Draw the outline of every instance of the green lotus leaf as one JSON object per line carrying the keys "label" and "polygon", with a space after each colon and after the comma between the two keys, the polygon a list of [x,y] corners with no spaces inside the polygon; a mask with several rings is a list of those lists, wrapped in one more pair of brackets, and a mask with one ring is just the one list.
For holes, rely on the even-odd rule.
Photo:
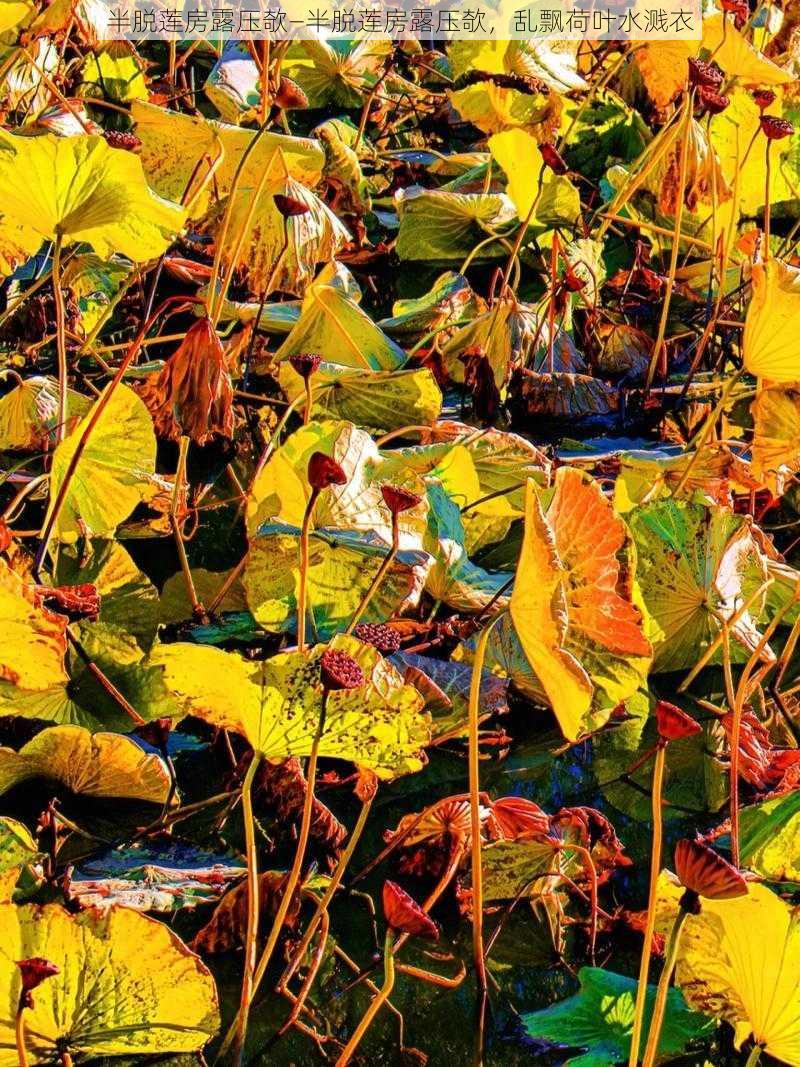
{"label": "green lotus leaf", "polygon": [[383,330],[392,335],[403,338],[412,338],[434,330],[441,330],[446,326],[470,317],[483,308],[483,302],[473,291],[467,279],[457,272],[449,271],[439,276],[429,291],[419,297],[395,301],[392,307],[392,316],[382,320],[379,324]]}
{"label": "green lotus leaf", "polygon": [[[149,182],[157,192],[173,201],[191,203],[191,213],[194,218],[203,216],[216,197],[229,195],[235,174],[245,152],[257,136],[255,131],[176,111],[168,111],[137,99],[130,107],[137,135],[142,142],[140,158]],[[275,151],[280,150],[292,177],[312,188],[319,180],[324,164],[324,154],[319,144],[311,139],[263,132],[251,150],[241,171],[239,188],[255,188]],[[201,164],[204,157],[212,161],[219,160],[212,185],[202,188],[208,169]]]}
{"label": "green lotus leaf", "polygon": [[17,960],[43,957],[60,969],[37,989],[32,1007],[26,1010],[25,1042],[32,1063],[50,1063],[66,1052],[77,1061],[108,1056],[136,1056],[198,1052],[218,1030],[219,1015],[215,983],[205,966],[167,926],[125,907],[91,908],[74,915],[57,905],[0,905],[0,924],[5,933],[0,948],[0,1001],[4,1006],[0,1021],[0,1066],[16,1067],[18,1060],[14,1037],[15,1013],[22,983]]}
{"label": "green lotus leaf", "polygon": [[624,102],[616,93],[606,89],[598,92],[584,107],[572,100],[565,101],[565,117],[569,124],[565,142],[565,157],[571,170],[598,181],[604,176],[610,158],[628,163],[638,158],[652,138],[649,129],[639,113]]}
{"label": "green lotus leaf", "polygon": [[313,134],[322,144],[326,157],[324,177],[337,191],[337,205],[344,213],[361,216],[371,212],[373,182],[364,177],[358,150],[364,148],[363,142],[356,145],[357,127],[340,120],[330,119],[314,127]]}
{"label": "green lotus leaf", "polygon": [[147,186],[139,159],[132,153],[109,147],[104,138],[97,136],[58,137],[50,134],[34,137],[20,137],[0,130],[0,181],[6,191],[0,216],[0,272],[9,273],[39,250],[42,242],[60,237],[64,243],[86,242],[105,260],[118,252],[139,263],[159,256],[183,225],[184,213],[179,207],[156,196]]}
{"label": "green lotus leaf", "polygon": [[277,361],[283,360],[292,355],[311,352],[320,354],[326,362],[349,367],[378,371],[396,370],[406,362],[406,356],[402,349],[377,326],[365,311],[338,286],[327,283],[321,276],[308,289],[302,304],[299,317],[275,355]]}
{"label": "green lotus leaf", "polygon": [[[35,375],[23,380],[9,392],[0,399],[0,449],[12,451],[39,451],[47,449],[55,443],[55,432],[58,420],[58,382],[52,377]],[[68,406],[72,420],[84,415],[91,405],[89,400],[82,394],[70,389],[68,393]]]}
{"label": "green lotus leaf", "polygon": [[[319,639],[325,640],[348,624],[389,551],[389,545],[374,534],[334,527],[318,527],[310,533],[307,598],[309,622]],[[296,621],[299,568],[300,527],[277,523],[263,525],[251,543],[243,580],[248,605],[256,622],[269,631],[293,631]],[[379,622],[417,607],[433,560],[425,551],[400,549],[362,617],[364,622]]]}
{"label": "green lotus leaf", "polygon": [[[185,576],[181,571],[170,577],[163,586],[158,602],[158,620],[161,625],[180,622],[192,619],[193,611],[186,584]],[[192,568],[192,580],[198,600],[204,604],[211,604],[228,576],[226,573],[212,572],[203,568]],[[248,610],[241,581],[236,580],[226,594],[218,607],[218,612],[244,612]]]}
{"label": "green lotus leaf", "polygon": [[133,799],[163,805],[170,793],[170,778],[166,767],[160,757],[147,753],[129,738],[113,733],[91,733],[79,726],[50,726],[38,734],[17,752],[10,748],[0,747],[0,795],[31,778],[43,778],[57,783],[75,794],[88,797]]}
{"label": "green lotus leaf", "polygon": [[[305,91],[311,108],[336,107],[357,108],[362,106],[366,94],[377,81],[392,46],[388,38],[361,40],[332,39],[328,42],[317,38],[295,42],[282,65],[282,71],[293,79]],[[402,91],[411,96],[420,96],[422,92],[419,87],[391,72],[382,83],[385,93]]]}
{"label": "green lotus leaf", "polygon": [[499,903],[539,896],[544,892],[552,893],[559,888],[561,872],[569,862],[565,853],[559,854],[547,842],[523,841],[497,841],[483,848],[481,852],[484,899],[488,902]]}
{"label": "green lotus leaf", "polygon": [[459,507],[442,485],[431,480],[427,488],[428,510],[428,527],[424,546],[433,556],[434,562],[427,579],[427,590],[430,595],[458,611],[472,612],[485,607],[509,580],[508,573],[492,573],[472,563],[467,553],[465,533]]}
{"label": "green lotus leaf", "polygon": [[800,882],[800,792],[796,791],[781,796],[773,797],[742,809],[740,815],[740,854],[742,865],[753,870],[766,880]]}
{"label": "green lotus leaf", "polygon": [[[765,561],[751,531],[748,519],[721,507],[667,500],[639,507],[628,516],[638,555],[637,579],[653,626],[654,669],[661,671],[688,669],[692,667],[721,629],[723,620],[731,619],[745,601],[756,592],[768,577]],[[764,606],[761,597],[731,625],[731,655],[735,662],[745,660],[761,638],[755,624]],[[720,663],[721,652],[713,660]]]}
{"label": "green lotus leaf", "polygon": [[[321,645],[306,653],[287,652],[260,663],[250,663],[232,653],[189,644],[163,645],[153,657],[164,668],[166,682],[187,711],[217,725],[240,732],[263,757],[274,760],[309,756],[322,708],[322,693],[317,662],[325,648]],[[373,647],[339,634],[328,646],[345,652],[357,660],[365,676],[365,684],[355,690],[334,692],[328,696],[326,717],[319,748],[320,756],[348,760],[373,771],[384,779],[419,770],[422,765],[420,751],[430,740],[430,717],[423,711],[424,699]]]}
{"label": "green lotus leaf", "polygon": [[[508,227],[516,217],[516,209],[511,199],[504,194],[476,194],[412,187],[398,191],[395,198],[400,224],[396,247],[397,254],[403,260],[437,263],[463,260],[477,242],[487,238],[492,232]],[[497,241],[486,244],[479,255],[479,259],[494,259],[508,253],[505,245]]]}
{"label": "green lotus leaf", "polygon": [[[376,372],[322,363],[314,376],[313,385],[316,393],[312,409],[312,418],[337,418],[351,421],[373,432],[386,432],[409,425],[426,425],[435,423],[442,409],[442,392],[428,368]],[[293,400],[305,390],[302,380],[285,360],[279,366],[279,381],[289,399]]]}
{"label": "green lotus leaf", "polygon": [[[73,540],[88,533],[97,537],[110,536],[145,497],[149,488],[149,478],[155,471],[156,440],[151,417],[143,402],[131,388],[121,384],[114,392],[93,429],[87,445],[80,458],[55,524],[54,533],[59,540]],[[70,463],[94,410],[89,412],[53,453],[50,491],[52,508],[66,475]]]}
{"label": "green lotus leaf", "polygon": [[[0,714],[13,715],[55,723],[77,725],[92,731],[111,729],[126,732],[133,727],[132,719],[97,678],[90,667],[76,651],[71,651],[68,658],[69,676],[34,690],[25,689],[0,680]],[[163,683],[160,669],[150,665],[137,641],[122,628],[101,623],[92,623],[81,627],[81,643],[83,650],[123,697],[144,720],[175,716],[177,709]]]}
{"label": "green lotus leaf", "polygon": [[[568,1058],[572,1067],[602,1067],[628,1060],[635,1010],[637,982],[633,979],[600,968],[582,967],[578,975],[581,988],[578,993],[543,1010],[522,1015],[523,1023],[528,1034],[577,1048],[586,1048],[585,1052]],[[710,1034],[715,1026],[714,1022],[688,1008],[679,990],[669,989],[667,1007],[658,1047],[659,1055],[668,1056],[680,1053],[690,1041]],[[644,1019],[644,1033],[648,1032],[655,999],[655,986],[648,986]]]}

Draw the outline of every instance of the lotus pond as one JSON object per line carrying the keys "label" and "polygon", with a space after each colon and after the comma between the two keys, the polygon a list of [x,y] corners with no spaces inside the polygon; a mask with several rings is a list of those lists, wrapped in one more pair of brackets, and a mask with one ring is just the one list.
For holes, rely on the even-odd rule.
{"label": "lotus pond", "polygon": [[113,41],[99,0],[4,0],[0,19],[0,1064],[353,1064],[800,1065],[800,715],[797,642],[800,635],[800,225],[800,47],[794,6],[729,0],[705,7],[701,40],[686,42],[153,41]]}

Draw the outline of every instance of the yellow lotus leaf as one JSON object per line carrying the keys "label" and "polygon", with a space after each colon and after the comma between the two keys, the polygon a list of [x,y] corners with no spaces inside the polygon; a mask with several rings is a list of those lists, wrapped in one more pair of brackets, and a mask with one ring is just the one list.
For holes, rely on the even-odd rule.
{"label": "yellow lotus leaf", "polygon": [[11,900],[23,869],[28,867],[39,857],[39,850],[34,839],[25,825],[9,817],[0,817],[0,904]]}
{"label": "yellow lotus leaf", "polygon": [[450,101],[463,120],[471,123],[486,133],[490,134],[521,127],[538,135],[541,140],[550,140],[556,137],[560,126],[563,107],[562,98],[557,94],[534,94],[522,92],[512,88],[499,86],[487,81],[449,92]]}
{"label": "yellow lotus leaf", "polygon": [[[728,1023],[734,1028],[737,1049],[749,1038],[782,1064],[800,1067],[800,989],[797,978],[800,968],[800,915],[764,885],[750,883],[747,895],[728,900],[703,899],[700,914],[688,916],[683,924],[676,968],[676,982],[690,1007]],[[659,882],[659,912],[665,920],[674,912],[681,890],[666,871]]]}
{"label": "yellow lotus leaf", "polygon": [[727,19],[727,26],[723,22],[724,15],[720,12],[703,19],[703,36],[701,41],[691,40],[656,41],[645,44],[635,53],[635,60],[650,97],[658,109],[664,109],[687,84],[689,58],[696,57],[702,49],[713,55],[714,60],[730,78],[735,78],[743,84],[768,87],[789,84],[793,79],[791,73],[781,68],[757,50],[733,24],[733,19]]}
{"label": "yellow lotus leaf", "polygon": [[159,804],[166,802],[170,788],[170,777],[160,757],[147,753],[133,741],[123,735],[111,733],[94,733],[79,726],[64,725],[46,728],[18,751],[4,747],[0,748],[0,794],[31,778],[43,777],[58,782],[73,793],[92,797],[132,799]]}
{"label": "yellow lotus leaf", "polygon": [[[159,647],[150,659],[163,667],[165,682],[187,711],[214,724],[244,734],[251,746],[269,760],[309,756],[323,708],[318,661],[325,647],[320,645],[305,653],[287,652],[260,663],[247,662],[237,655],[198,645],[177,643]],[[360,664],[366,681],[359,689],[330,693],[318,752],[322,756],[352,761],[386,779],[418,770],[422,765],[421,751],[430,740],[432,724],[424,708],[424,699],[415,688],[405,683],[396,669],[373,648],[339,633],[328,646],[346,652]]]}
{"label": "yellow lotus leaf", "polygon": [[788,478],[800,469],[800,390],[791,387],[773,386],[759,391],[751,407],[754,423],[752,450],[752,467],[754,475],[777,496],[781,495]]}
{"label": "yellow lotus leaf", "polygon": [[[140,158],[146,175],[157,192],[176,202],[191,202],[192,217],[201,217],[216,198],[229,195],[235,174],[245,152],[257,136],[254,131],[204,118],[164,109],[136,99],[131,106],[131,116],[136,126],[136,133],[142,142]],[[241,171],[239,189],[255,188],[276,150],[282,151],[290,176],[311,188],[320,180],[325,162],[324,152],[320,144],[311,139],[264,132],[252,148]],[[219,161],[212,180],[199,192],[208,174],[208,167]],[[201,163],[205,156],[210,162],[206,165]]]}
{"label": "yellow lotus leaf", "polygon": [[86,242],[104,259],[119,252],[138,263],[153,259],[164,251],[185,220],[182,209],[154,194],[146,183],[139,158],[131,152],[110,148],[102,136],[59,137],[51,134],[34,137],[22,137],[0,130],[0,184],[4,190],[0,214],[0,272],[8,274],[38,251],[42,242],[60,237],[64,243]]}
{"label": "yellow lotus leaf", "polygon": [[18,27],[34,12],[35,6],[31,0],[5,0],[0,6],[0,34],[4,34]]}
{"label": "yellow lotus leaf", "polygon": [[[267,176],[261,192],[256,196],[257,188],[240,187],[234,199],[229,222],[229,233],[237,235],[237,241],[227,241],[222,261],[227,265],[234,251],[236,266],[246,269],[249,287],[256,293],[284,292],[302,296],[313,278],[318,263],[329,262],[350,238],[347,229],[324,203],[301,183],[290,176],[287,161],[278,149],[267,164]],[[284,220],[273,199],[275,194],[287,196],[305,206],[306,212]]]}
{"label": "yellow lotus leaf", "polygon": [[[729,91],[730,104],[722,113],[713,117],[709,126],[711,142],[717,153],[723,174],[729,186],[738,183],[739,206],[743,215],[756,216],[761,214],[765,201],[766,177],[766,149],[769,144],[770,162],[769,200],[773,210],[779,205],[788,204],[788,211],[794,216],[794,204],[800,195],[800,190],[791,156],[793,140],[767,142],[760,132],[761,113],[750,92],[740,87],[734,87]],[[764,110],[764,114],[780,116],[783,110],[779,96],[774,103]],[[726,226],[724,215],[717,218],[718,233]]]}
{"label": "yellow lotus leaf", "polygon": [[564,585],[565,569],[558,559],[554,536],[546,521],[533,483],[529,480],[526,494],[525,515],[525,534],[514,587],[510,600],[510,612],[518,639],[546,694],[552,705],[565,736],[574,741],[582,733],[583,721],[591,706],[593,687],[589,676],[574,656],[564,648],[567,629],[567,606]]}
{"label": "yellow lotus leaf", "polygon": [[24,582],[8,565],[4,560],[0,560],[0,630],[2,637],[0,644],[0,679],[27,690],[45,690],[51,686],[67,683],[68,678],[65,667],[67,619],[38,606],[33,588]]}
{"label": "yellow lotus leaf", "polygon": [[794,382],[800,380],[800,333],[797,326],[800,321],[800,269],[776,258],[772,258],[766,263],[756,263],[752,270],[752,296],[748,307],[742,341],[742,349],[745,368],[752,374],[775,382]]}
{"label": "yellow lotus leaf", "polygon": [[[147,495],[150,477],[155,472],[156,440],[151,417],[142,400],[128,386],[120,385],[115,390],[88,439],[88,443],[79,460],[55,525],[55,537],[64,540],[73,540],[87,533],[97,536],[109,536]],[[73,456],[92,417],[93,408],[53,453],[50,490],[52,507],[57,497]]]}
{"label": "yellow lotus leaf", "polygon": [[58,966],[59,973],[43,981],[33,995],[33,1006],[25,1011],[25,1046],[32,1064],[57,1062],[66,1054],[79,1061],[109,1056],[140,1056],[198,1052],[219,1029],[218,1001],[214,980],[202,961],[165,925],[126,907],[91,908],[74,915],[58,904],[17,906],[0,905],[0,1043],[0,1067],[18,1067],[14,1030],[22,977],[16,961],[41,957]]}
{"label": "yellow lotus leaf", "polygon": [[[23,380],[0,400],[0,449],[5,450],[37,451],[45,449],[55,442],[55,431],[58,420],[58,383],[54,377],[35,375]],[[83,416],[91,405],[88,398],[74,390],[68,390],[68,408],[72,419]]]}

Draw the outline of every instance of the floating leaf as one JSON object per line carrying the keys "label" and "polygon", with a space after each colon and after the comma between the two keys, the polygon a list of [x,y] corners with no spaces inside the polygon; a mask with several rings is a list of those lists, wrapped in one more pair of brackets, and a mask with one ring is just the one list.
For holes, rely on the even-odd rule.
{"label": "floating leaf", "polygon": [[27,780],[40,777],[57,782],[75,794],[101,798],[126,798],[161,804],[166,801],[170,788],[170,778],[160,757],[146,754],[135,742],[121,735],[109,733],[92,734],[79,726],[58,726],[45,729],[18,751],[0,747],[0,794]]}
{"label": "floating leaf", "polygon": [[0,923],[5,934],[0,949],[0,1000],[5,1006],[0,1022],[0,1062],[5,1067],[15,1067],[18,1061],[14,1033],[16,1007],[22,982],[16,960],[44,957],[59,970],[36,990],[31,1008],[26,1009],[25,1043],[33,1062],[47,1062],[66,1053],[79,1060],[108,1056],[138,1056],[199,1051],[217,1031],[219,1018],[216,989],[209,971],[167,926],[127,908],[113,906],[106,910],[92,908],[75,915],[57,904],[16,906],[0,905]]}
{"label": "floating leaf", "polygon": [[[573,996],[542,1010],[523,1015],[523,1023],[528,1035],[587,1049],[583,1054],[570,1056],[569,1062],[572,1067],[603,1067],[628,1060],[635,1012],[637,983],[634,979],[598,968],[583,967],[579,972],[580,991]],[[669,1057],[681,1053],[690,1041],[708,1035],[713,1026],[699,1014],[688,1009],[681,992],[669,989],[664,1023],[659,1040],[658,1054]],[[655,986],[648,986],[644,1018],[644,1034],[648,1032],[655,999]]]}
{"label": "floating leaf", "polygon": [[[87,445],[80,458],[55,524],[55,536],[63,540],[73,540],[86,532],[99,537],[110,535],[144,498],[148,489],[148,477],[155,472],[156,441],[151,418],[142,400],[127,386],[121,384],[114,392],[93,429]],[[93,408],[66,439],[54,451],[51,478],[51,508],[67,475],[67,471],[84,432],[93,416]]]}
{"label": "floating leaf", "polygon": [[[461,260],[472,251],[474,245],[512,222],[516,217],[516,210],[512,199],[504,194],[468,194],[412,187],[398,191],[395,198],[400,224],[396,250],[401,260],[424,261],[435,263]],[[498,241],[487,243],[480,253],[479,259],[496,259],[505,252],[505,246]]]}
{"label": "floating leaf", "polygon": [[139,159],[130,152],[110,148],[102,137],[89,136],[60,138],[50,134],[37,137],[21,137],[0,130],[0,181],[6,190],[0,221],[0,270],[7,274],[38,251],[42,242],[60,237],[66,243],[85,242],[105,259],[119,252],[138,263],[160,256],[183,223],[183,210],[153,194],[146,184]]}
{"label": "floating leaf", "polygon": [[[165,681],[189,711],[219,726],[243,733],[251,745],[266,758],[276,760],[309,755],[323,707],[318,662],[324,648],[319,646],[307,653],[284,653],[256,665],[230,653],[188,644],[163,645],[153,658],[165,668]],[[422,711],[424,700],[414,688],[403,683],[399,672],[372,647],[340,634],[329,646],[345,652],[358,662],[367,680],[358,689],[333,692],[328,696],[326,717],[319,748],[319,755],[352,761],[386,779],[417,770],[423,765],[418,753],[430,740],[430,718]]]}

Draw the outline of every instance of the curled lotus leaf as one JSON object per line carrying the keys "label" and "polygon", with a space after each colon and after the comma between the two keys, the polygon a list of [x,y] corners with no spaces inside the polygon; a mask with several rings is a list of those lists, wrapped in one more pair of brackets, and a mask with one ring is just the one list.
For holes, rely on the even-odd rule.
{"label": "curled lotus leaf", "polygon": [[91,908],[74,915],[58,904],[16,906],[6,903],[0,906],[0,923],[4,934],[0,948],[0,1066],[16,1067],[18,1060],[14,1034],[16,1006],[20,998],[21,976],[16,960],[44,957],[59,969],[36,989],[31,1008],[26,1009],[25,1042],[32,1063],[50,1063],[66,1052],[77,1061],[106,1056],[136,1056],[198,1052],[216,1032],[220,1023],[215,981],[201,960],[164,924],[124,907]]}
{"label": "curled lotus leaf", "polygon": [[[460,193],[438,189],[424,189],[416,186],[400,190],[395,196],[400,225],[396,250],[402,260],[442,263],[461,260],[472,251],[475,244],[486,237],[488,230],[504,229],[516,219],[516,210],[513,201],[505,194]],[[498,240],[484,247],[478,259],[491,259],[500,257],[505,251],[505,245]]]}
{"label": "curled lotus leaf", "polygon": [[170,777],[161,758],[147,753],[133,741],[123,735],[108,733],[93,734],[78,726],[65,725],[46,728],[17,752],[8,748],[0,748],[0,794],[32,778],[44,778],[57,782],[73,793],[98,798],[122,798],[164,804],[170,791]]}
{"label": "curled lotus leaf", "polygon": [[[775,385],[759,391],[751,407],[754,423],[754,432],[752,448],[752,466],[755,477],[775,495],[781,495],[791,476],[800,470],[800,391],[790,386]],[[800,359],[797,367],[800,374]]]}
{"label": "curled lotus leaf", "polygon": [[25,825],[11,818],[0,816],[0,903],[5,903],[11,900],[22,871],[36,861],[40,854],[36,842]]}
{"label": "curled lotus leaf", "polygon": [[[655,671],[690,669],[721,629],[723,622],[738,616],[731,626],[731,655],[735,662],[747,657],[761,639],[755,623],[763,607],[763,596],[758,596],[745,613],[739,612],[744,602],[755,594],[767,579],[766,562],[751,531],[749,519],[719,507],[664,499],[638,508],[628,515],[638,554],[637,580],[651,621]],[[715,661],[720,662],[721,653],[716,653]]]}
{"label": "curled lotus leaf", "polygon": [[637,691],[649,669],[652,652],[634,590],[635,557],[629,530],[604,496],[598,483],[577,469],[563,467],[557,471],[555,489],[545,515],[533,485],[529,483],[523,547],[510,607],[515,634],[567,738],[574,740],[605,722],[614,706]]}
{"label": "curled lotus leaf", "polygon": [[[322,695],[318,661],[326,646],[318,646],[309,652],[286,652],[256,664],[217,649],[181,643],[161,646],[153,658],[164,667],[165,681],[187,711],[217,725],[244,734],[251,746],[269,760],[309,756],[322,710]],[[329,693],[319,755],[350,761],[388,779],[420,769],[423,764],[421,751],[431,740],[431,725],[421,694],[412,686],[405,683],[396,668],[375,649],[340,633],[327,646],[347,653],[358,662],[364,674],[365,684],[356,689]]]}
{"label": "curled lotus leaf", "polygon": [[[292,137],[268,131],[261,133],[194,115],[166,110],[137,99],[130,108],[136,134],[141,141],[141,161],[149,182],[158,193],[174,201],[187,203],[192,217],[197,218],[205,214],[213,198],[207,182],[208,167],[217,161],[214,177],[214,188],[220,197],[230,193],[235,174],[246,152],[247,158],[241,170],[240,188],[255,188],[275,151],[280,149],[292,177],[313,187],[321,176],[325,158],[321,146],[313,139]],[[210,161],[204,168],[203,159]]]}
{"label": "curled lotus leaf", "polygon": [[[228,223],[229,231],[239,235],[238,239],[223,251],[223,263],[229,264],[232,257],[236,267],[246,269],[250,288],[257,293],[286,292],[302,297],[313,278],[317,263],[328,263],[350,238],[348,231],[326,204],[300,182],[290,176],[287,163],[279,149],[268,162],[263,186],[260,180],[256,188],[240,187],[233,198]],[[284,219],[274,200],[276,194],[289,197],[305,207],[305,213]]]}
{"label": "curled lotus leaf", "polygon": [[0,681],[23,690],[40,691],[67,681],[65,662],[67,619],[39,606],[34,586],[24,581],[4,560],[0,560],[0,625],[4,634],[0,653]]}

